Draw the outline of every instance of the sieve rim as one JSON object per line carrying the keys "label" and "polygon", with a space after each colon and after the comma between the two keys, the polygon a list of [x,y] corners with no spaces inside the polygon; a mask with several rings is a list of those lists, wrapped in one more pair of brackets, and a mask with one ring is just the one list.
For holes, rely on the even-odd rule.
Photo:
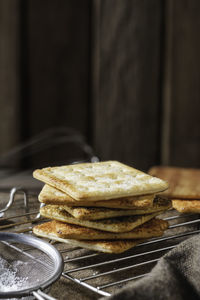
{"label": "sieve rim", "polygon": [[0,299],[5,298],[17,297],[26,296],[30,295],[33,291],[37,291],[39,289],[43,290],[45,289],[55,282],[61,275],[64,267],[63,258],[59,251],[53,246],[45,241],[41,239],[34,237],[30,235],[19,233],[21,234],[6,232],[0,232],[0,242],[11,242],[20,243],[26,245],[32,246],[35,248],[40,250],[47,255],[53,260],[55,265],[53,271],[51,271],[51,275],[50,278],[41,284],[37,284],[32,287],[17,291],[3,292],[0,291]]}

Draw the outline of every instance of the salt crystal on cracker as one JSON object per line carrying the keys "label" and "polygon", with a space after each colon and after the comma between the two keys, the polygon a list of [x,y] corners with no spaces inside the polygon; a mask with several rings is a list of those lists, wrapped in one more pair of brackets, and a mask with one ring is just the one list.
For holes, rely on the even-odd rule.
{"label": "salt crystal on cracker", "polygon": [[131,167],[116,161],[105,161],[107,162],[87,163],[56,167],[52,167],[35,170],[33,174],[34,177],[68,194],[74,199],[79,200],[96,201],[131,196],[148,194],[160,192],[167,189],[168,185],[165,181],[151,176]]}

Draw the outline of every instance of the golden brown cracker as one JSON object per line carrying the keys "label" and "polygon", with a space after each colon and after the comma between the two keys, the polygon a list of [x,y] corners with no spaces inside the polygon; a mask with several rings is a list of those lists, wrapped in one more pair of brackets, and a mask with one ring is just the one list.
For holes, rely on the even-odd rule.
{"label": "golden brown cracker", "polygon": [[50,222],[35,226],[33,229],[34,234],[40,237],[42,237],[54,240],[60,242],[69,244],[77,247],[81,247],[92,250],[101,252],[110,253],[121,253],[133,247],[142,242],[144,241],[139,239],[131,240],[97,240],[93,241],[89,240],[64,239],[57,236],[56,228],[53,224],[49,224]]}
{"label": "golden brown cracker", "polygon": [[200,178],[200,169],[185,168],[171,167],[167,167],[155,166],[157,167],[153,167],[149,170],[149,174],[160,178],[168,182],[169,184],[169,188],[163,193],[162,194],[167,196],[173,199],[200,199],[200,184],[199,186]]}
{"label": "golden brown cracker", "polygon": [[172,204],[173,208],[180,212],[181,213],[200,213],[200,200],[192,200],[176,199],[172,199]]}
{"label": "golden brown cracker", "polygon": [[39,201],[46,204],[65,205],[75,207],[79,206],[94,207],[106,207],[110,208],[133,209],[140,209],[152,206],[155,195],[155,194],[136,196],[131,196],[126,198],[122,198],[98,201],[79,201],[75,200],[65,193],[57,189],[46,184],[45,184],[41,191],[39,195]]}
{"label": "golden brown cracker", "polygon": [[72,207],[64,205],[60,206],[69,213],[69,214],[78,219],[85,220],[97,220],[101,219],[117,217],[121,216],[140,215],[147,214],[159,211],[163,211],[169,209],[171,206],[171,201],[165,198],[157,196],[154,201],[154,202],[153,206],[148,207],[141,209],[128,209],[130,210],[124,209],[109,208],[91,207]]}
{"label": "golden brown cracker", "polygon": [[58,167],[52,167],[35,170],[33,173],[34,177],[66,193],[76,200],[79,201],[83,200],[88,201],[96,201],[124,197],[139,195],[156,193],[165,190],[168,186],[166,182],[160,179],[151,176],[143,172],[116,161],[108,161],[104,162],[88,163],[70,165]]}
{"label": "golden brown cracker", "polygon": [[47,218],[52,219],[59,221],[82,226],[91,228],[98,229],[105,231],[114,232],[127,232],[146,222],[154,217],[159,214],[160,214],[160,212],[156,212],[151,214],[135,216],[129,216],[113,218],[100,220],[80,220],[75,218],[68,213],[60,207],[59,206],[51,205],[47,205],[43,207],[40,210],[41,215]]}
{"label": "golden brown cracker", "polygon": [[162,236],[164,232],[168,227],[168,222],[160,219],[153,218],[149,221],[128,232],[120,233],[113,233],[85,227],[57,221],[53,221],[56,228],[57,234],[59,237],[64,238],[85,240],[98,240],[102,239],[107,240],[107,239],[111,240],[122,239],[137,239],[150,238],[155,237]]}

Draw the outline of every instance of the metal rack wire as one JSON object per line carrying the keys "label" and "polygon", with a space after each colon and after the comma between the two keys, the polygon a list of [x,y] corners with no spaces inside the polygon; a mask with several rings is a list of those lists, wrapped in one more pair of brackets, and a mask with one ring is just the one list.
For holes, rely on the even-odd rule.
{"label": "metal rack wire", "polygon": [[[161,217],[169,221],[170,226],[163,237],[150,239],[138,245],[134,248],[124,253],[115,255],[111,254],[98,253],[84,249],[72,247],[70,245],[49,241],[53,243],[62,254],[64,259],[65,266],[62,275],[63,277],[100,295],[105,296],[109,296],[115,291],[129,283],[145,276],[146,276],[162,255],[177,245],[181,241],[192,235],[200,233],[199,225],[200,221],[199,215],[190,214],[188,215],[181,215],[172,210]],[[15,201],[16,192],[23,192],[23,199],[25,210],[23,214],[12,215],[12,216],[0,218],[0,230],[11,230],[14,232],[28,232],[31,234],[32,225],[37,222],[41,221],[38,210],[30,210],[26,192],[15,188],[11,192],[7,206],[0,211],[4,213],[9,210]],[[19,248],[19,246],[10,244],[10,247],[14,247],[16,251],[19,251],[27,256],[31,249],[27,248]],[[19,221],[20,217],[24,220]]]}

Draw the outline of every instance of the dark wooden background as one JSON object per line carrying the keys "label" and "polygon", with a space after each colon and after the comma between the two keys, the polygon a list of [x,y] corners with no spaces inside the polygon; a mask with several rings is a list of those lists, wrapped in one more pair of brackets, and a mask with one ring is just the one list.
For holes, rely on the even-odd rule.
{"label": "dark wooden background", "polygon": [[4,153],[17,144],[51,127],[64,126],[75,128],[83,134],[98,156],[103,160],[116,159],[144,170],[155,164],[174,165],[188,167],[200,167],[200,35],[200,2],[196,0],[128,0],[124,1],[118,0],[0,0],[0,153]]}

